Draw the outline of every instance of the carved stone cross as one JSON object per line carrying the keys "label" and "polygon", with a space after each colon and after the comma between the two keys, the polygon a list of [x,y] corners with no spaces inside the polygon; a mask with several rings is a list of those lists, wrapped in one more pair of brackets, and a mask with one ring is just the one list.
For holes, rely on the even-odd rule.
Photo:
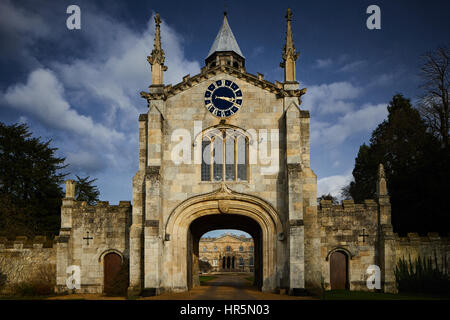
{"label": "carved stone cross", "polygon": [[363,228],[362,234],[358,235],[362,237],[363,237],[363,243],[365,243],[365,237],[368,237],[369,235],[365,233],[365,228]]}
{"label": "carved stone cross", "polygon": [[83,238],[83,240],[87,240],[87,245],[89,245],[89,240],[92,239],[93,239],[93,237],[89,237],[89,231],[87,231],[87,236]]}

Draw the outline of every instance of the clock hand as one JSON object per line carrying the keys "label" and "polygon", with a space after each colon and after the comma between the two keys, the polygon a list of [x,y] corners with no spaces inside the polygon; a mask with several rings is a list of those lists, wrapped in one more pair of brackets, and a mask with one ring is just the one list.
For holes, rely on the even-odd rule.
{"label": "clock hand", "polygon": [[217,96],[214,98],[224,100],[234,103],[234,99],[229,97],[225,97]]}

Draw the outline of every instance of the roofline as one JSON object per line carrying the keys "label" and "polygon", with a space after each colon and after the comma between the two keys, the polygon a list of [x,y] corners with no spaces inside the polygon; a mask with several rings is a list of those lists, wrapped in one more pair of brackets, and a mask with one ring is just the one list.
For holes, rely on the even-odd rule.
{"label": "roofline", "polygon": [[192,77],[189,74],[183,77],[183,81],[173,86],[170,84],[163,87],[163,92],[155,94],[143,91],[140,93],[142,98],[149,100],[165,100],[170,97],[182,92],[187,89],[204,81],[220,73],[226,73],[263,89],[271,92],[277,95],[278,98],[289,97],[300,97],[305,94],[307,89],[305,88],[293,90],[287,90],[283,89],[283,83],[278,82],[274,83],[264,79],[263,74],[254,75],[246,72],[243,68],[239,69],[226,65],[221,65],[211,68],[203,67],[200,73]]}

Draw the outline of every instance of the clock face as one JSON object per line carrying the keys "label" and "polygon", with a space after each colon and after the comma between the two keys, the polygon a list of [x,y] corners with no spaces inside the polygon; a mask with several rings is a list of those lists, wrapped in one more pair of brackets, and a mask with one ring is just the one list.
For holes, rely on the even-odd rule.
{"label": "clock face", "polygon": [[208,110],[215,116],[221,118],[225,118],[229,117],[238,112],[241,106],[243,101],[242,96],[242,92],[237,84],[229,80],[217,80],[209,85],[205,93],[205,105]]}

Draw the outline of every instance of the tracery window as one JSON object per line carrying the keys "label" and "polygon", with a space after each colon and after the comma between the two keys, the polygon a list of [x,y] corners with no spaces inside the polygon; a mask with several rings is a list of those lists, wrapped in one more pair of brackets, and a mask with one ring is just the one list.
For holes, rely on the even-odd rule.
{"label": "tracery window", "polygon": [[247,175],[248,151],[248,138],[241,132],[232,128],[215,128],[203,133],[202,140],[202,154],[201,177],[201,181],[244,181],[248,180]]}

